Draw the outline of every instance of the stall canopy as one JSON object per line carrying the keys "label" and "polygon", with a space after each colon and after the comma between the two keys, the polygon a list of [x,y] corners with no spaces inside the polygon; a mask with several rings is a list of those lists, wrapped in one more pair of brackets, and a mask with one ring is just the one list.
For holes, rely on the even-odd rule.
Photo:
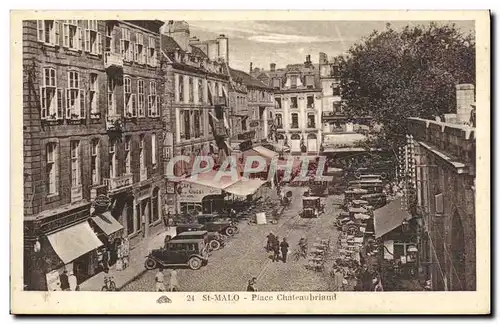
{"label": "stall canopy", "polygon": [[110,214],[112,213],[108,211],[99,215],[93,216],[92,219],[99,228],[108,236],[109,236],[117,232],[122,229],[123,229],[123,226]]}
{"label": "stall canopy", "polygon": [[288,146],[280,144],[281,143],[271,143],[271,144],[277,152],[283,152],[285,153],[290,152],[290,148]]}
{"label": "stall canopy", "polygon": [[392,201],[386,205],[374,211],[374,226],[376,239],[388,233],[396,228],[402,224],[404,220],[410,218],[410,214],[405,210],[401,209],[401,197]]}
{"label": "stall canopy", "polygon": [[245,157],[250,156],[260,156],[265,158],[268,160],[272,160],[273,158],[278,156],[279,154],[262,146],[257,146],[249,150],[243,152],[243,156]]}
{"label": "stall canopy", "polygon": [[232,185],[231,185],[223,190],[227,192],[238,196],[247,196],[255,193],[266,181],[259,179],[248,179],[244,178]]}
{"label": "stall canopy", "polygon": [[48,239],[54,250],[64,264],[68,264],[79,257],[103,245],[91,228],[88,222],[84,222],[73,226],[47,236]]}

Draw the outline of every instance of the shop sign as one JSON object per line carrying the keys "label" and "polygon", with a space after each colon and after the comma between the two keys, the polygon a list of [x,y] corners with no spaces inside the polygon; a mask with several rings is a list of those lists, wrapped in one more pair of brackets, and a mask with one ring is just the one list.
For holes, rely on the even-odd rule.
{"label": "shop sign", "polygon": [[255,120],[254,120],[250,122],[249,125],[251,127],[258,127],[259,125],[259,121]]}
{"label": "shop sign", "polygon": [[222,194],[222,189],[213,188],[197,184],[190,183],[186,182],[181,182],[177,187],[178,198],[179,202],[184,203],[182,202],[200,203],[205,196],[212,195],[218,195]]}
{"label": "shop sign", "polygon": [[149,186],[147,187],[145,187],[139,190],[137,197],[138,197],[138,200],[143,200],[150,197],[150,190]]}
{"label": "shop sign", "polygon": [[102,195],[98,195],[94,200],[94,206],[97,207],[106,208],[108,207],[110,203],[110,199],[108,196],[104,195],[100,194]]}
{"label": "shop sign", "polygon": [[173,182],[167,182],[166,185],[166,193],[169,194],[174,194],[175,192],[175,183]]}

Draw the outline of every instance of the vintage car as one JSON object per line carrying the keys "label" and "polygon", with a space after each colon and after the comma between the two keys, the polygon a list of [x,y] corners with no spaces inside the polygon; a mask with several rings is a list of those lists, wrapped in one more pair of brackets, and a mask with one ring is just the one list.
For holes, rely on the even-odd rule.
{"label": "vintage car", "polygon": [[214,214],[198,214],[197,217],[197,223],[204,225],[205,229],[210,232],[218,232],[224,235],[231,236],[239,232],[238,228],[235,224],[232,219]]}
{"label": "vintage car", "polygon": [[166,242],[164,247],[157,249],[153,249],[146,258],[145,263],[145,268],[148,270],[152,270],[159,267],[164,267],[187,266],[193,270],[197,270],[208,263],[208,259],[209,257],[207,247],[203,238],[190,239],[182,239],[174,238],[167,242]]}
{"label": "vintage car", "polygon": [[344,205],[346,205],[347,206],[351,201],[356,200],[360,200],[362,196],[367,194],[369,193],[368,190],[359,188],[348,188],[344,193]]}
{"label": "vintage car", "polygon": [[191,238],[203,238],[208,246],[209,251],[214,251],[218,250],[225,245],[224,241],[224,237],[218,232],[209,232],[205,230],[203,225],[199,224],[193,224],[191,225],[181,225],[177,227],[177,236],[174,238],[180,238],[184,239]]}
{"label": "vintage car", "polygon": [[300,217],[305,218],[314,218],[318,217],[320,213],[324,213],[324,204],[321,203],[321,199],[318,197],[303,197],[303,209],[301,213],[300,212]]}

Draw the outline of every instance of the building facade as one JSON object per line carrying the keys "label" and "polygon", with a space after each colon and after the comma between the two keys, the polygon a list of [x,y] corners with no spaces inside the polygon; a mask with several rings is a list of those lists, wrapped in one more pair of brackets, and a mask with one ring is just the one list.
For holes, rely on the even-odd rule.
{"label": "building facade", "polygon": [[24,233],[25,285],[29,290],[47,290],[49,277],[66,269],[73,271],[80,282],[96,273],[96,249],[103,245],[87,223],[94,214],[94,202],[97,196],[108,202],[106,213],[110,213],[121,228],[120,234],[136,241],[147,235],[161,219],[161,197],[164,191],[161,142],[162,128],[159,93],[163,92],[157,57],[159,50],[159,29],[163,22],[151,21],[44,20],[23,22],[23,58],[24,80],[23,84],[24,168]]}
{"label": "building facade", "polygon": [[472,85],[457,85],[457,115],[448,115],[444,122],[413,118],[409,119],[409,136],[414,141],[415,151],[414,159],[416,182],[414,187],[416,191],[415,198],[417,207],[414,212],[414,216],[420,219],[420,245],[419,250],[420,270],[432,284],[432,290],[462,290],[471,291],[476,290],[476,268],[475,165],[476,155],[475,128],[463,123],[468,123],[474,99],[474,89]]}
{"label": "building facade", "polygon": [[[222,159],[229,154],[229,145],[227,141],[229,137],[228,103],[229,99],[228,88],[229,78],[227,62],[228,44],[228,39],[222,35],[216,40],[212,40],[201,42],[197,37],[190,37],[189,25],[183,21],[169,21],[162,30],[161,43],[164,64],[163,71],[167,88],[165,92],[166,99],[163,108],[165,118],[169,118],[173,130],[168,134],[169,140],[164,143],[166,158],[165,163],[169,162],[172,157],[182,155],[191,157],[193,162],[196,156],[213,156],[216,161]],[[177,194],[176,184],[168,180],[171,174],[165,174],[167,178],[167,205],[172,206],[177,206],[177,211],[172,208],[171,212],[178,212],[183,205],[194,202],[185,200],[182,194]],[[175,176],[190,174],[192,165],[176,163]]]}
{"label": "building facade", "polygon": [[234,98],[231,102],[232,120],[235,122],[231,128],[234,132],[231,144],[236,143],[240,143],[243,141],[261,142],[268,139],[274,128],[274,110],[275,104],[274,95],[271,88],[261,81],[240,70],[230,69],[232,83],[230,96]]}

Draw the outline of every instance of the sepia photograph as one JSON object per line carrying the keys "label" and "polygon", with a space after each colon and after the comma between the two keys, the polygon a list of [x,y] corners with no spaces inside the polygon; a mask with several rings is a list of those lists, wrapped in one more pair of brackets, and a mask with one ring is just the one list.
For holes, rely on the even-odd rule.
{"label": "sepia photograph", "polygon": [[[12,156],[13,177],[12,193],[18,197],[11,212],[12,266],[20,272],[10,285],[14,295],[40,298],[16,307],[22,298],[13,296],[13,307],[20,313],[44,313],[42,301],[68,303],[84,298],[84,306],[105,308],[115,298],[129,296],[128,306],[101,312],[144,313],[150,304],[153,313],[193,312],[226,313],[232,307],[260,313],[291,312],[296,304],[303,313],[314,312],[315,304],[325,307],[317,312],[350,313],[355,305],[342,310],[342,301],[370,298],[372,302],[421,298],[420,311],[438,313],[439,301],[458,312],[489,313],[489,171],[489,68],[489,12],[405,12],[337,13],[310,15],[282,12],[267,13],[149,12],[44,12],[12,12],[10,33],[17,38],[11,84],[20,99],[11,105],[19,139],[11,146],[20,153]],[[480,295],[473,304],[461,309],[458,304]],[[78,304],[66,312],[79,312]],[[367,312],[378,312],[373,303]],[[46,305],[48,313],[58,308]],[[149,304],[138,306],[147,297]]]}

